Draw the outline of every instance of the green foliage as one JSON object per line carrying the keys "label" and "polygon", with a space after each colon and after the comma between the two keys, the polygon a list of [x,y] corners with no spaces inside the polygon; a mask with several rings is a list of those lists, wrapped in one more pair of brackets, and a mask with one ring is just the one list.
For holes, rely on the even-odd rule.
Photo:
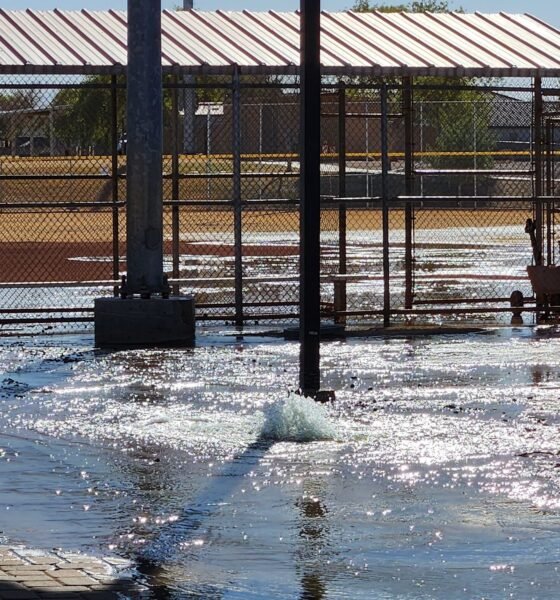
{"label": "green foliage", "polygon": [[[493,158],[487,155],[474,156],[474,151],[481,152],[489,151],[495,148],[495,140],[489,129],[491,103],[483,94],[474,90],[454,89],[450,86],[464,86],[474,83],[470,78],[456,78],[452,80],[438,77],[417,77],[414,82],[422,87],[415,89],[414,96],[417,111],[419,102],[424,102],[424,125],[433,132],[433,141],[427,149],[435,154],[428,161],[432,167],[442,169],[470,169],[476,166],[479,170],[492,168]],[[424,13],[422,12],[447,13],[452,11],[463,12],[462,8],[454,9],[448,0],[428,0],[412,1],[407,4],[372,3],[368,0],[356,0],[352,10],[360,12],[378,11],[387,13],[398,12]],[[368,82],[385,82],[389,84],[399,84],[400,78],[369,78]],[[401,90],[391,90],[389,100],[398,104],[401,100]],[[445,85],[447,89],[440,89]]]}
{"label": "green foliage", "polygon": [[484,153],[494,150],[496,146],[496,139],[489,127],[492,105],[492,99],[483,93],[470,90],[455,91],[453,98],[443,99],[424,105],[423,114],[424,125],[436,132],[434,142],[426,149],[437,154],[430,159],[431,166],[440,169],[490,169],[493,165],[493,157]]}
{"label": "green foliage", "polygon": [[370,5],[369,0],[356,0],[355,4],[352,6],[352,10],[358,12],[371,12],[375,11],[384,12],[409,12],[409,6],[405,4],[395,5],[371,4]]}
{"label": "green foliage", "polygon": [[452,8],[447,0],[427,0],[413,1],[407,4],[398,4],[374,3],[370,4],[369,0],[357,0],[351,9],[357,12],[369,12],[376,11],[388,13],[395,12],[408,12],[419,13],[426,12],[445,13],[453,11],[462,12],[461,8],[456,9]]}
{"label": "green foliage", "polygon": [[443,13],[450,12],[454,10],[462,10],[460,9],[454,9],[449,6],[449,2],[442,0],[426,0],[424,1],[413,1],[410,6],[411,8],[411,12],[428,12]]}
{"label": "green foliage", "polygon": [[[57,94],[52,103],[55,108],[54,129],[56,138],[67,146],[87,146],[92,145],[107,149],[111,149],[112,137],[111,122],[112,118],[111,93],[111,78],[107,76],[94,75],[86,78],[82,87],[63,89]],[[117,92],[117,120],[120,136],[126,132],[126,91],[124,78],[119,78]],[[172,91],[167,88],[164,92],[164,126],[169,126],[170,120]],[[101,87],[90,87],[93,85]]]}
{"label": "green foliage", "polygon": [[[110,76],[89,76],[83,83],[87,84],[102,85],[107,87],[89,87],[69,88],[60,90],[52,102],[55,109],[54,127],[55,137],[67,146],[77,145],[82,146],[94,145],[111,148],[111,105]],[[126,110],[124,88],[120,87],[117,92],[117,102],[119,123],[124,122]]]}

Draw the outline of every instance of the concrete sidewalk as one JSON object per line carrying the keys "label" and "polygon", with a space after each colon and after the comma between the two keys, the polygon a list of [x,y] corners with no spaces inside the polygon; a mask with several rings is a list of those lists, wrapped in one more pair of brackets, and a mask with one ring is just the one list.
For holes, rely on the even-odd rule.
{"label": "concrete sidewalk", "polygon": [[121,598],[147,598],[148,589],[134,582],[131,571],[133,565],[128,561],[113,557],[98,558],[80,554],[58,551],[44,552],[17,546],[0,546],[0,600],[37,600],[41,599],[58,600],[80,599],[85,600],[105,600]]}

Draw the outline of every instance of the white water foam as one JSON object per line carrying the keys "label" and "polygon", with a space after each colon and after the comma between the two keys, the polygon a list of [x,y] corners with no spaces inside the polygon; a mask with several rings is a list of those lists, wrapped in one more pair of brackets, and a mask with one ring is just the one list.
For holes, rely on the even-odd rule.
{"label": "white water foam", "polygon": [[261,434],[261,438],[277,441],[285,441],[306,442],[336,439],[337,434],[336,429],[329,419],[326,407],[309,398],[291,393],[287,398],[271,406],[266,412]]}

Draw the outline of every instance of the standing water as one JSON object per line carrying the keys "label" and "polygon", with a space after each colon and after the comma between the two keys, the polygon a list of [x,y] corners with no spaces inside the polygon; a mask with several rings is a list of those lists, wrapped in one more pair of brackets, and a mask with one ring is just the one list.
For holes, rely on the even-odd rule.
{"label": "standing water", "polygon": [[560,435],[557,405],[560,395],[560,333],[553,328],[502,329],[483,334],[357,339],[323,345],[324,387],[337,390],[334,405],[320,406],[289,393],[297,379],[298,344],[262,338],[231,341],[202,334],[196,349],[97,352],[90,337],[4,339],[0,348],[3,370],[0,403],[0,539],[33,547],[120,554],[137,561],[156,598],[288,599],[556,598],[560,575]]}

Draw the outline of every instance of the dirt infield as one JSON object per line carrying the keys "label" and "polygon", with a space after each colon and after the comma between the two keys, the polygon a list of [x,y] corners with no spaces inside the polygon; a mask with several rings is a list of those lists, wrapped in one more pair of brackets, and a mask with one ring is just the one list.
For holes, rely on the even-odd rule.
{"label": "dirt infield", "polygon": [[[0,282],[8,283],[23,282],[103,281],[113,279],[115,275],[113,271],[113,244],[109,242],[12,242],[0,244]],[[232,244],[192,244],[182,241],[179,246],[179,253],[184,256],[234,257],[235,251]],[[246,245],[243,251],[245,256],[293,256],[299,253],[298,246],[282,245]],[[122,241],[119,245],[119,257],[118,268],[120,272],[126,271],[125,245]],[[164,253],[168,255],[172,253],[171,242],[166,241],[164,245]]]}
{"label": "dirt infield", "polygon": [[[0,243],[15,242],[56,242],[77,243],[108,242],[113,240],[113,216],[110,210],[58,210],[49,212],[42,211],[0,211]],[[523,230],[526,220],[531,214],[531,210],[444,210],[422,209],[415,212],[416,223],[427,229],[518,226]],[[221,233],[234,235],[234,216],[232,210],[182,210],[180,214],[180,237],[184,240],[195,239],[203,241],[206,233],[212,241],[212,234]],[[295,233],[299,232],[299,214],[297,210],[247,210],[243,211],[243,230],[248,233],[276,233],[280,232]],[[379,230],[382,226],[382,216],[380,210],[348,210],[347,217],[347,228],[351,231]],[[334,210],[323,210],[321,218],[322,231],[336,231],[338,227],[338,212]],[[400,210],[393,210],[390,216],[390,227],[397,230],[404,228],[404,213]],[[164,215],[165,237],[170,239],[171,212],[167,209]],[[124,231],[126,216],[121,209],[118,218],[120,230]]]}
{"label": "dirt infield", "polygon": [[[7,211],[0,212],[0,282],[61,281],[89,281],[113,279],[113,214],[109,211],[83,211],[59,210],[55,212],[37,211],[33,212]],[[234,217],[232,211],[214,210],[183,211],[180,215],[180,254],[184,256],[197,256],[230,257],[234,255],[233,238]],[[243,230],[245,235],[252,234],[251,243],[243,245],[244,256],[293,256],[298,254],[297,235],[299,228],[299,213],[295,210],[290,211],[246,210],[243,215]],[[425,229],[496,227],[496,240],[501,227],[515,225],[521,233],[530,211],[449,210],[445,211],[423,210],[416,213],[416,226]],[[367,231],[380,232],[382,221],[380,210],[356,210],[348,212],[348,232],[364,232],[363,239],[367,243]],[[338,211],[330,210],[322,213],[321,226],[324,232],[336,232],[338,228]],[[165,254],[171,254],[171,213],[165,211]],[[118,215],[120,235],[119,256],[124,257],[126,252],[124,240],[125,215],[122,210]],[[391,230],[403,230],[404,214],[400,210],[391,212]],[[271,243],[271,234],[277,240],[282,231],[286,233],[286,241]],[[119,262],[119,271],[125,270],[126,266],[122,257]]]}

